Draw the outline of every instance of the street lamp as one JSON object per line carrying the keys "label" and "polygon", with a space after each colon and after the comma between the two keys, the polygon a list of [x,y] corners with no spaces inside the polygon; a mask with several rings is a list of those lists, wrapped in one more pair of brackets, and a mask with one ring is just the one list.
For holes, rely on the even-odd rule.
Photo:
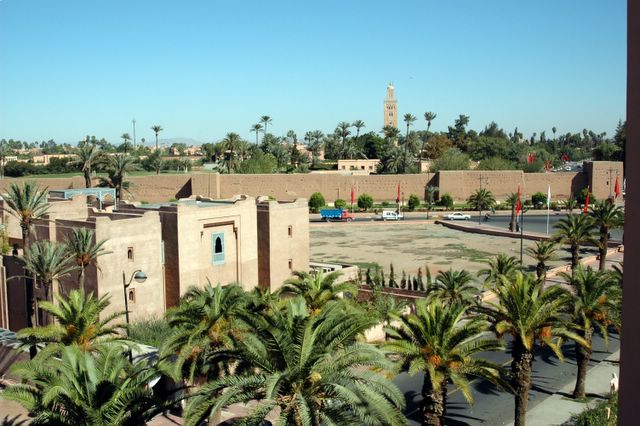
{"label": "street lamp", "polygon": [[[128,297],[127,290],[130,285],[134,279],[138,283],[144,283],[147,279],[147,275],[141,270],[135,270],[127,282],[124,270],[122,274],[124,296],[125,308],[125,316],[127,327],[126,331],[127,333],[127,337],[129,337],[129,326],[130,322],[129,318]],[[129,361],[132,362],[132,354],[130,350],[128,353]]]}

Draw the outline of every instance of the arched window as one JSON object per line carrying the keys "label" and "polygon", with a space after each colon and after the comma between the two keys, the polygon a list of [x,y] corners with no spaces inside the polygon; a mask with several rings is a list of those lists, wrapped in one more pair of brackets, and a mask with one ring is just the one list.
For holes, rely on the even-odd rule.
{"label": "arched window", "polygon": [[225,246],[224,233],[216,233],[212,235],[212,263],[216,265],[225,264]]}

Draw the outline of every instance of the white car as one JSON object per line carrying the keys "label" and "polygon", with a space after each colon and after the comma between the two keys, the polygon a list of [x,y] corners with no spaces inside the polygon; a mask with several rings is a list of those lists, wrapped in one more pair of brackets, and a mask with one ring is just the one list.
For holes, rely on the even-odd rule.
{"label": "white car", "polygon": [[445,219],[450,220],[470,220],[471,216],[467,214],[464,214],[460,212],[455,212],[445,216]]}
{"label": "white car", "polygon": [[390,220],[401,220],[404,218],[402,214],[398,214],[396,211],[383,211],[381,215],[377,215],[373,218],[376,220],[381,220],[385,221]]}

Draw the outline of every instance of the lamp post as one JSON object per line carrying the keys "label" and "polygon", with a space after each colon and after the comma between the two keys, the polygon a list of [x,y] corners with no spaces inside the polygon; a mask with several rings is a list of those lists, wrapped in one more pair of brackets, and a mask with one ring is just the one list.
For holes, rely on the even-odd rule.
{"label": "lamp post", "polygon": [[[127,327],[126,331],[127,333],[127,337],[129,337],[129,325],[130,323],[129,316],[128,300],[127,289],[131,284],[134,278],[136,282],[141,283],[146,282],[147,276],[142,270],[138,269],[139,270],[134,271],[128,281],[126,281],[125,271],[122,272],[123,287],[125,307],[125,316]],[[128,352],[129,361],[132,362],[132,353],[130,349]]]}

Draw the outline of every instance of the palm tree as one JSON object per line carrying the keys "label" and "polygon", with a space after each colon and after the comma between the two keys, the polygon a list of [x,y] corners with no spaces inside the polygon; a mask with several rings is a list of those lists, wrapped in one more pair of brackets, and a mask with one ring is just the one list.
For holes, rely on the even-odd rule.
{"label": "palm tree", "polygon": [[563,312],[564,308],[571,303],[571,295],[560,286],[551,286],[544,290],[542,281],[530,274],[516,273],[512,279],[502,276],[499,282],[493,285],[491,289],[497,297],[497,302],[487,302],[476,309],[487,316],[498,339],[507,334],[512,335],[511,385],[515,393],[515,426],[524,426],[528,397],[531,386],[531,377],[533,353],[537,342],[550,348],[562,361],[561,338],[570,338],[584,345],[584,340],[568,329],[567,322]]}
{"label": "palm tree", "polygon": [[86,294],[82,289],[71,291],[67,298],[55,294],[56,304],[46,301],[41,303],[40,307],[48,312],[56,321],[43,327],[25,328],[18,332],[17,337],[32,344],[37,343],[43,343],[50,344],[55,350],[55,346],[63,346],[76,345],[82,351],[92,351],[104,344],[118,340],[122,341],[120,330],[124,327],[120,324],[109,324],[113,321],[122,316],[125,312],[116,312],[103,317],[103,312],[109,305],[110,294],[106,294],[97,299],[92,293]]}
{"label": "palm tree", "polygon": [[163,161],[161,156],[160,156],[159,152],[155,151],[148,157],[149,161],[149,165],[152,170],[155,171],[158,176],[159,174],[162,169],[164,165],[164,161]]}
{"label": "palm tree", "polygon": [[427,132],[429,132],[432,121],[434,121],[437,116],[437,114],[432,112],[425,112],[424,115],[424,117],[427,122]]}
{"label": "palm tree", "polygon": [[406,133],[405,137],[408,138],[409,133],[409,129],[410,127],[417,119],[415,116],[409,113],[405,114],[404,113],[403,120],[406,124]]}
{"label": "palm tree", "polygon": [[479,294],[479,290],[473,283],[473,278],[471,274],[465,270],[456,270],[450,269],[447,271],[441,271],[436,275],[434,289],[428,295],[429,298],[441,300],[451,304],[462,304],[466,305],[474,303]]}
{"label": "palm tree", "polygon": [[61,426],[91,425],[96,426],[143,426],[155,416],[173,405],[171,401],[164,402],[154,395],[149,383],[159,375],[157,370],[144,362],[131,366],[123,355],[122,345],[111,344],[99,348],[96,354],[83,351],[76,345],[65,347],[60,358],[49,357],[36,359],[18,364],[14,369],[21,378],[23,383],[10,386],[3,392],[3,398],[18,402],[34,416],[33,424],[53,424]]}
{"label": "palm tree", "polygon": [[557,129],[554,125],[552,128],[552,132],[554,136],[554,140],[555,142],[556,131],[557,133]]}
{"label": "palm tree", "polygon": [[6,162],[6,157],[10,155],[12,151],[4,140],[0,142],[0,179],[1,179],[5,178],[4,173]]}
{"label": "palm tree", "polygon": [[518,193],[510,193],[508,197],[506,198],[505,202],[511,206],[511,217],[509,225],[509,231],[513,232],[517,232],[517,225],[516,208],[518,200]]}
{"label": "palm tree", "polygon": [[356,134],[355,139],[357,142],[358,136],[359,138],[360,130],[365,127],[366,127],[365,124],[363,120],[357,120],[353,122],[352,126],[356,128]]}
{"label": "palm tree", "polygon": [[48,240],[44,240],[36,242],[30,246],[28,251],[22,257],[26,269],[35,275],[36,280],[42,287],[44,291],[45,300],[50,302],[50,291],[54,281],[59,279],[67,275],[77,269],[70,254],[68,253],[64,244],[57,244]]}
{"label": "palm tree", "polygon": [[526,253],[537,261],[536,270],[536,274],[539,279],[546,280],[547,263],[556,259],[557,243],[552,240],[537,240],[534,247],[528,247],[525,249]]}
{"label": "palm tree", "polygon": [[554,226],[557,230],[555,240],[563,244],[569,245],[570,251],[572,257],[571,264],[572,271],[575,270],[579,263],[579,251],[582,244],[595,242],[593,237],[594,225],[592,220],[589,216],[581,214],[571,214],[564,218],[560,219]]}
{"label": "palm tree", "polygon": [[278,424],[302,426],[322,425],[406,425],[407,421],[403,415],[404,397],[397,387],[386,377],[392,366],[381,351],[372,345],[357,342],[363,332],[375,324],[375,319],[355,311],[345,310],[341,304],[328,305],[317,315],[310,315],[302,298],[288,300],[283,308],[265,316],[250,315],[245,318],[252,332],[235,341],[240,362],[236,374],[222,377],[208,383],[188,402],[185,426],[194,426],[217,414],[229,404],[257,401],[243,422],[247,424],[262,424],[267,416],[279,415]]}
{"label": "palm tree", "polygon": [[491,259],[487,262],[489,267],[483,269],[478,272],[479,277],[485,276],[484,284],[499,282],[501,275],[510,279],[514,277],[516,272],[520,270],[520,263],[517,258],[501,253],[496,256],[495,258]]}
{"label": "palm tree", "polygon": [[501,383],[500,367],[488,361],[473,356],[485,351],[494,351],[504,349],[498,340],[484,337],[489,323],[477,316],[465,317],[470,307],[460,304],[450,304],[437,300],[428,301],[423,299],[416,302],[414,313],[400,317],[400,325],[386,328],[390,339],[382,348],[400,356],[402,369],[412,375],[418,372],[425,374],[422,389],[422,425],[440,426],[444,424],[443,418],[446,410],[447,386],[449,380],[458,387],[469,402],[473,401],[470,389],[469,377],[474,376],[489,380],[495,383]]}
{"label": "palm tree", "polygon": [[48,187],[41,190],[39,186],[32,182],[25,182],[21,187],[16,184],[11,184],[9,191],[3,198],[7,205],[9,213],[19,221],[22,233],[23,248],[26,252],[29,246],[29,236],[35,220],[44,218],[47,214],[50,206],[47,200],[47,193]]}
{"label": "palm tree", "polygon": [[126,154],[128,152],[130,145],[131,137],[128,133],[124,133],[120,136],[123,140],[123,150]]}
{"label": "palm tree", "polygon": [[100,186],[114,188],[116,191],[116,205],[122,200],[122,190],[129,188],[129,182],[125,181],[126,175],[134,168],[134,158],[127,154],[116,154],[108,157],[106,168],[108,175],[106,178],[100,176]]}
{"label": "palm tree", "polygon": [[573,274],[560,273],[561,277],[571,286],[574,296],[572,305],[573,322],[576,327],[577,334],[585,340],[586,346],[576,344],[575,349],[578,372],[575,387],[573,393],[573,398],[584,398],[587,370],[592,350],[592,340],[595,327],[597,327],[601,334],[607,339],[607,330],[613,319],[618,318],[615,314],[620,308],[622,292],[621,286],[613,279],[612,275],[601,271],[596,272],[590,268],[585,270],[580,264]]}
{"label": "palm tree", "polygon": [[99,272],[101,267],[97,264],[98,257],[112,252],[104,250],[105,240],[95,241],[95,232],[87,228],[73,228],[71,234],[67,240],[66,245],[67,252],[74,261],[80,270],[78,278],[78,285],[80,289],[85,290],[85,267],[94,264]]}
{"label": "palm tree", "polygon": [[349,128],[351,127],[351,124],[343,121],[343,122],[338,123],[338,124],[335,130],[335,134],[339,136],[341,139],[341,154],[343,155],[345,151],[347,138],[350,134]]}
{"label": "palm tree", "polygon": [[382,128],[382,132],[384,136],[384,138],[388,141],[393,141],[397,139],[400,134],[400,133],[399,129],[393,126],[391,126],[387,125]]}
{"label": "palm tree", "polygon": [[151,128],[151,130],[155,133],[156,145],[156,152],[159,152],[159,143],[158,138],[159,132],[163,131],[164,129],[159,125],[153,125]]}
{"label": "palm tree", "polygon": [[599,270],[604,271],[606,264],[606,260],[608,248],[609,234],[611,230],[622,228],[624,223],[624,212],[622,208],[608,201],[597,201],[591,208],[589,215],[592,219],[595,226],[599,231],[599,239],[598,243],[599,257]]}
{"label": "palm tree", "polygon": [[484,188],[476,190],[467,200],[467,202],[472,209],[479,211],[486,210],[490,210],[495,204],[496,200],[492,193],[488,190]]}
{"label": "palm tree", "polygon": [[229,132],[221,142],[227,153],[228,158],[227,163],[227,170],[230,175],[231,169],[235,162],[235,151],[238,147],[241,141],[240,137],[237,133]]}
{"label": "palm tree", "polygon": [[349,282],[345,282],[336,284],[335,282],[341,274],[340,272],[333,272],[326,275],[319,271],[313,275],[303,271],[294,271],[294,278],[287,279],[278,291],[278,295],[298,295],[305,299],[307,305],[312,311],[312,313],[318,313],[328,302],[342,299],[342,294],[347,293],[354,295],[357,293],[357,286]]}
{"label": "palm tree", "polygon": [[430,185],[428,185],[426,189],[427,193],[426,205],[427,207],[427,219],[429,219],[429,212],[431,209],[435,201],[435,194],[439,192],[439,187]]}
{"label": "palm tree", "polygon": [[175,356],[175,360],[171,361],[171,365],[177,375],[182,375],[188,382],[193,383],[196,378],[200,376],[211,378],[217,378],[228,366],[224,365],[220,353],[232,348],[232,334],[238,331],[236,317],[238,313],[242,311],[247,301],[241,287],[235,284],[224,286],[218,285],[214,287],[209,283],[203,288],[191,287],[182,298],[178,306],[169,310],[166,315],[169,324],[174,331],[166,341],[160,351],[163,356]]}
{"label": "palm tree", "polygon": [[565,201],[565,209],[571,214],[573,210],[577,208],[578,206],[577,201],[575,198],[571,197]]}
{"label": "palm tree", "polygon": [[79,164],[84,175],[86,189],[92,187],[92,169],[99,161],[102,154],[98,146],[86,140],[80,144],[76,154],[77,154],[78,158],[76,162]]}
{"label": "palm tree", "polygon": [[262,124],[258,123],[256,123],[251,127],[250,131],[255,132],[256,138],[256,146],[259,142],[258,138],[259,132],[261,132],[263,128]]}
{"label": "palm tree", "polygon": [[266,136],[267,132],[267,129],[268,125],[272,123],[272,120],[270,116],[264,115],[260,117],[260,122],[263,124],[264,128],[264,133]]}

